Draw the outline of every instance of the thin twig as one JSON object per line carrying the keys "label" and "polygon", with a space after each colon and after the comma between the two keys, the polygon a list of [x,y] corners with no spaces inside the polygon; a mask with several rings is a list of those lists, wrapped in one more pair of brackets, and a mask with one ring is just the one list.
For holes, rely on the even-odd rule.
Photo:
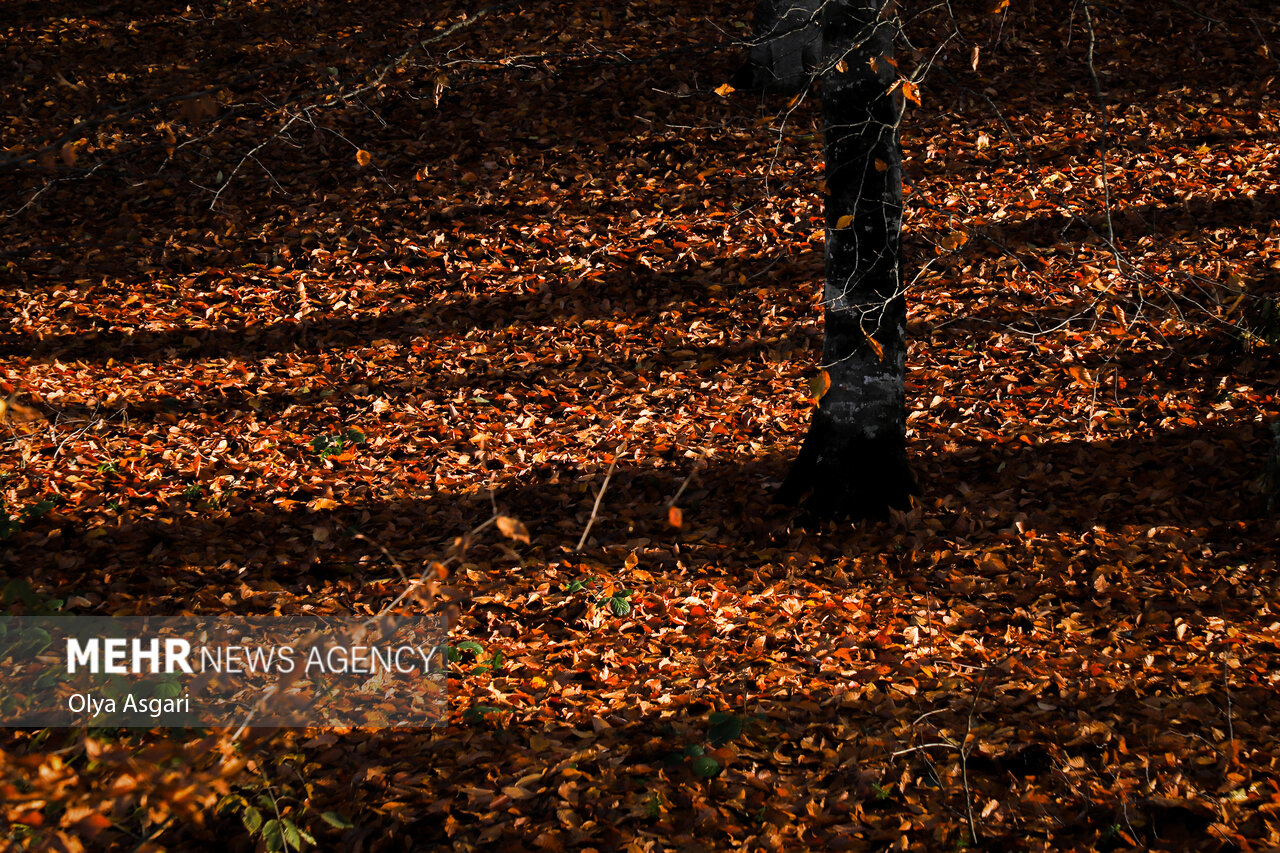
{"label": "thin twig", "polygon": [[[434,564],[429,564],[415,581],[408,581],[407,588],[382,609],[379,613],[362,623],[368,625],[374,624],[384,615],[396,607],[412,591],[421,585],[427,582],[428,574],[434,571]],[[463,540],[467,541],[471,537],[481,532],[496,522],[499,517],[495,515],[471,530]],[[459,553],[455,553],[439,563],[442,565],[447,566],[459,557]]]}
{"label": "thin twig", "polygon": [[597,517],[602,498],[608,486],[618,458],[627,449],[625,440],[615,451],[604,481],[598,493],[588,522],[575,549],[575,553],[580,553],[585,544],[591,529]]}
{"label": "thin twig", "polygon": [[[1233,717],[1233,701],[1229,681],[1229,662],[1230,647],[1228,646],[1223,655],[1223,683],[1226,701],[1226,713],[1228,733],[1228,745],[1227,768],[1231,767],[1236,761],[1236,748],[1234,736]],[[1226,624],[1225,609],[1223,612],[1224,632]]]}
{"label": "thin twig", "polygon": [[1251,25],[1261,44],[1262,56],[1272,59],[1278,65],[1280,65],[1280,56],[1275,56],[1271,50],[1270,47],[1255,18],[1250,15],[1249,20]]}
{"label": "thin twig", "polygon": [[[103,125],[114,124],[170,104],[216,95],[224,89],[259,79],[260,75],[292,65],[304,64],[331,46],[326,45],[253,70],[236,75],[215,86],[164,97],[125,104],[109,109],[105,115],[81,121],[48,143],[0,160],[0,169],[19,166],[44,153],[56,151],[69,141],[74,140]],[[415,51],[446,39],[486,17],[521,5],[526,0],[507,0],[478,10],[425,39],[416,40],[379,69],[374,81],[357,91],[363,91],[380,85],[390,71],[404,61]],[[341,88],[330,86],[307,93],[303,97],[331,92]]]}
{"label": "thin twig", "polygon": [[894,758],[932,748],[942,748],[955,749],[956,745],[954,741],[948,740],[946,741],[923,744],[893,752],[889,757]]}
{"label": "thin twig", "polygon": [[145,838],[138,843],[134,848],[135,851],[143,849],[156,840],[174,821],[174,817],[171,815],[159,823],[159,825]]}
{"label": "thin twig", "polygon": [[[378,548],[398,572],[405,583],[405,589],[376,614],[348,628],[374,626],[413,592],[428,583],[429,576],[435,572],[437,563],[429,563],[417,578],[410,579],[401,565],[384,546],[363,534],[357,534],[353,537],[369,543]],[[232,741],[239,740],[269,699],[274,698],[277,684],[264,691],[262,696],[248,711],[245,717],[231,736]],[[494,515],[468,532],[459,540],[462,544],[461,549],[474,536],[496,523],[498,516]],[[446,566],[460,558],[461,550],[456,551],[438,563]],[[307,708],[313,707],[319,698],[314,698],[308,703]]]}
{"label": "thin twig", "polygon": [[1109,118],[1106,99],[1103,93],[1094,58],[1096,39],[1090,7],[1087,0],[1081,0],[1081,7],[1083,11],[1089,38],[1086,62],[1093,84],[1095,96],[1098,104],[1100,124],[1099,145],[1099,157],[1101,169],[1101,187],[1103,191],[1103,209],[1107,234],[1107,241],[1115,257],[1118,275],[1123,274],[1123,259],[1116,245],[1115,233],[1112,216],[1111,194],[1108,173],[1108,151],[1107,142]]}
{"label": "thin twig", "polygon": [[675,495],[668,501],[667,506],[670,507],[675,506],[680,498],[699,470],[707,457],[707,450],[704,448],[695,461],[688,475],[682,483]]}
{"label": "thin twig", "polygon": [[957,76],[944,66],[939,65],[938,69],[961,93],[983,100],[990,108],[1005,130],[1006,135],[1019,150],[1029,165],[1036,166],[1036,160],[1021,138],[1013,129],[996,103],[987,93],[975,90],[963,84]]}
{"label": "thin twig", "polygon": [[970,750],[968,741],[973,728],[974,713],[989,671],[984,669],[978,685],[975,691],[969,712],[965,733],[960,750],[962,784],[964,789],[966,811],[972,844],[978,844],[978,839],[973,811],[972,795],[967,772],[967,761]]}
{"label": "thin twig", "polygon": [[353,538],[364,541],[379,549],[393,568],[399,573],[400,577],[405,583],[409,583],[409,579],[401,563],[393,557],[387,549],[381,544],[361,533],[356,533]]}

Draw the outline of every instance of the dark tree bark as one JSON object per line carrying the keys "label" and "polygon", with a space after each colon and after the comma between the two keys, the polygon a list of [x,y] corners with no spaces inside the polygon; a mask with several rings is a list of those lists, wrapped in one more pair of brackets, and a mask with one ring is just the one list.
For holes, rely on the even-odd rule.
{"label": "dark tree bark", "polygon": [[819,69],[823,58],[822,23],[822,0],[758,0],[753,20],[754,43],[748,48],[746,60],[730,81],[735,89],[773,94],[798,94],[806,89]]}
{"label": "dark tree bark", "polygon": [[822,93],[827,178],[825,324],[822,366],[830,378],[830,388],[820,400],[804,444],[778,497],[785,502],[802,503],[813,513],[828,517],[879,517],[890,507],[905,508],[917,486],[908,466],[905,448],[905,302],[901,267],[902,161],[898,129],[902,111],[902,95],[889,92],[898,75],[891,62],[894,25],[879,18],[885,0],[827,0],[823,7],[823,39],[827,47]]}

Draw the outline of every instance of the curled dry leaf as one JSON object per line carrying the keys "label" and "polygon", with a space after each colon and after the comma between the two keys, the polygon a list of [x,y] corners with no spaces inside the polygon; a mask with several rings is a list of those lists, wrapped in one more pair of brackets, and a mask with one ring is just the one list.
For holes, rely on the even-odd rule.
{"label": "curled dry leaf", "polygon": [[830,389],[832,384],[830,375],[827,371],[823,370],[809,380],[809,397],[814,402],[818,402]]}
{"label": "curled dry leaf", "polygon": [[527,529],[523,523],[516,519],[508,516],[498,516],[495,523],[501,533],[507,537],[514,540],[526,543],[530,543],[530,536]]}

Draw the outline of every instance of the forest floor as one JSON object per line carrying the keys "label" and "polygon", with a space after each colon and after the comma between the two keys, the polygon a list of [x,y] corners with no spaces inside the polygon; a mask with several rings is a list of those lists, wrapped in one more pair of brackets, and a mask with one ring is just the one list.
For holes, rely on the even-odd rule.
{"label": "forest floor", "polygon": [[1006,4],[956,14],[901,5],[912,45],[898,59],[921,93],[906,113],[909,451],[923,490],[918,506],[883,523],[818,524],[770,501],[805,433],[821,343],[822,161],[817,95],[770,101],[722,88],[740,56],[751,4],[514,2],[480,15],[481,2],[332,2],[83,4],[8,0],[0,20],[0,234],[0,479],[0,580],[4,611],[320,613],[353,620],[378,611],[406,587],[389,559],[418,575],[452,623],[448,723],[420,730],[6,730],[0,738],[0,821],[11,849],[285,848],[529,850],[866,849],[1265,849],[1280,845],[1278,523],[1264,474],[1279,413],[1280,25],[1269,2]]}

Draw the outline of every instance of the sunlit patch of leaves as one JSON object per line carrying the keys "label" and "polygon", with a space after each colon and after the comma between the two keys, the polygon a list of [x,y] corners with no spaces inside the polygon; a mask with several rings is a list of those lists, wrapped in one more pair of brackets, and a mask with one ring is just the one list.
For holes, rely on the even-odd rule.
{"label": "sunlit patch of leaves", "polygon": [[[128,17],[27,16],[9,35],[25,64],[3,89],[17,169],[0,172],[6,312],[0,428],[2,605],[11,611],[306,608],[338,618],[375,612],[423,568],[463,539],[465,556],[449,564],[451,724],[422,732],[286,732],[251,743],[215,733],[9,732],[1,746],[0,805],[10,838],[32,848],[208,846],[201,827],[221,802],[228,845],[281,850],[373,842],[424,847],[622,849],[632,820],[673,848],[878,849],[903,841],[923,849],[1193,847],[1207,836],[1241,849],[1279,846],[1268,783],[1280,748],[1264,721],[1274,694],[1275,530],[1280,478],[1274,374],[1276,241],[1264,226],[1278,162],[1267,80],[1280,34],[1269,5],[1225,0],[1204,16],[1182,3],[1134,16],[1121,5],[1091,4],[1109,119],[1084,89],[1082,25],[1053,4],[910,9],[917,46],[934,34],[945,49],[898,56],[922,103],[907,114],[908,430],[925,494],[882,526],[804,528],[769,499],[829,382],[821,370],[822,134],[813,96],[761,112],[761,100],[721,86],[737,56],[706,51],[748,26],[668,0],[651,4],[435,14],[393,4],[274,16],[237,2],[147,18],[148,56],[134,60]],[[588,544],[574,552],[608,468],[617,463]],[[390,68],[379,63],[460,23],[465,28]],[[306,782],[270,760],[287,746],[305,757]],[[1170,54],[1163,31],[1196,33],[1196,51]],[[466,537],[475,520],[497,513],[495,542]],[[62,140],[82,120],[111,119]]]}

